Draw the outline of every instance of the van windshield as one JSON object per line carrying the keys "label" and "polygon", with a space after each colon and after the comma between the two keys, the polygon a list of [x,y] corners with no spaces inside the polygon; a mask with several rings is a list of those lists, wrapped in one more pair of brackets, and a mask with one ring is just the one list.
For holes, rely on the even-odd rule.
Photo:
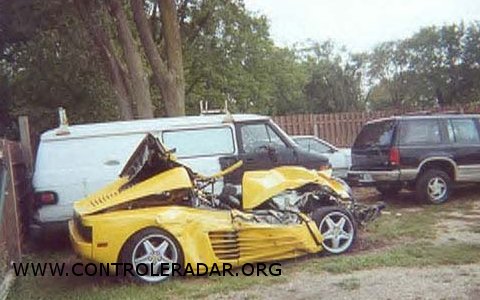
{"label": "van windshield", "polygon": [[388,121],[383,121],[371,123],[364,126],[361,131],[357,137],[353,146],[355,148],[365,148],[383,146],[387,146],[391,144],[394,126],[394,120],[386,120]]}

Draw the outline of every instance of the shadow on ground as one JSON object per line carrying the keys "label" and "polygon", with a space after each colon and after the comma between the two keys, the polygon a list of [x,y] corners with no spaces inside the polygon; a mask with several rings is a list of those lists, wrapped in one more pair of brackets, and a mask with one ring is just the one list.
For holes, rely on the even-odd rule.
{"label": "shadow on ground", "polygon": [[[360,201],[367,203],[374,203],[378,201],[384,201],[387,205],[387,207],[400,208],[420,207],[420,206],[428,204],[417,200],[414,192],[404,189],[399,194],[392,196],[384,196],[377,192],[375,188],[355,187],[353,189],[355,197]],[[462,184],[455,187],[447,203],[457,203],[471,200],[476,197],[480,192],[480,185],[476,184]]]}

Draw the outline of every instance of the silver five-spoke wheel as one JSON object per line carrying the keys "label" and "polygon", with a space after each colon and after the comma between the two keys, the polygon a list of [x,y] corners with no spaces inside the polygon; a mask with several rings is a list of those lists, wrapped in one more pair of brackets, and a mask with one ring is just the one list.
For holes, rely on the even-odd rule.
{"label": "silver five-spoke wheel", "polygon": [[348,251],[353,244],[356,234],[356,227],[350,213],[339,207],[325,207],[317,210],[312,217],[316,222],[323,238],[322,247],[328,252],[334,254],[339,254]]}
{"label": "silver five-spoke wheel", "polygon": [[156,228],[148,228],[139,232],[130,238],[125,245],[122,251],[122,262],[132,264],[133,279],[141,282],[154,283],[160,282],[165,280],[172,276],[174,271],[180,271],[183,260],[183,254],[178,244],[171,235],[164,231]]}

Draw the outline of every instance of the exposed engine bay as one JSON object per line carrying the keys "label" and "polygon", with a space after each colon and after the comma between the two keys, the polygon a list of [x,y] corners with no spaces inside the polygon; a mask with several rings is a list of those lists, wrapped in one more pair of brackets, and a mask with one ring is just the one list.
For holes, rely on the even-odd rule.
{"label": "exposed engine bay", "polygon": [[[351,212],[358,224],[365,225],[378,217],[385,206],[384,202],[379,202],[373,205],[358,203],[351,194],[349,198],[342,198],[333,191],[325,187],[313,185],[307,185],[297,189],[287,190],[275,195],[255,210],[249,212],[258,215],[268,223],[281,223],[299,222],[298,217],[292,217],[292,215],[298,216],[299,212],[310,216],[317,209],[321,207],[336,206],[341,207]],[[195,200],[192,204],[195,207],[209,207],[219,209],[241,209],[242,195],[236,191],[242,187],[226,184],[221,194],[217,196],[212,192],[206,192],[207,188],[203,183],[196,191]],[[211,180],[209,184],[215,184]],[[268,214],[270,218],[264,216]]]}

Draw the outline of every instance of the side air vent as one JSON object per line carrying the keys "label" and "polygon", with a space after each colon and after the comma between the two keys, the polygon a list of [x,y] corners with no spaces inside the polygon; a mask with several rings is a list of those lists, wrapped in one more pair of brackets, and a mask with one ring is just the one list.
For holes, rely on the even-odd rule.
{"label": "side air vent", "polygon": [[232,260],[240,258],[240,252],[238,242],[238,236],[237,232],[231,231],[217,231],[209,233],[209,237],[215,254],[220,260]]}

